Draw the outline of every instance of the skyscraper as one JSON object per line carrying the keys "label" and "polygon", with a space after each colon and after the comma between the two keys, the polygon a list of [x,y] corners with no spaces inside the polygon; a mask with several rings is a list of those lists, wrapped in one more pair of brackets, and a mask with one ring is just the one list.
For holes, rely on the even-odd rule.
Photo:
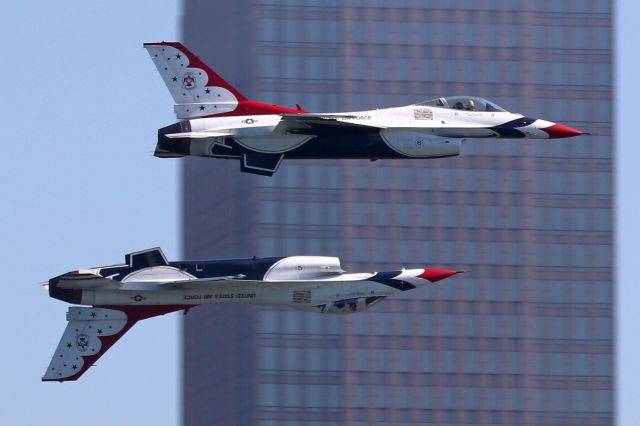
{"label": "skyscraper", "polygon": [[347,271],[435,265],[467,270],[465,275],[435,287],[409,292],[379,304],[366,313],[340,317],[261,307],[215,306],[193,309],[184,320],[184,425],[249,424],[270,425],[373,424],[609,425],[613,423],[613,270],[612,3],[604,0],[563,2],[495,0],[464,2],[401,0],[374,1],[244,0],[209,2],[186,0],[183,27],[185,43],[250,98],[317,111],[346,111],[407,104],[441,96],[464,94],[487,97],[510,111],[549,118],[593,133],[590,137],[550,141],[478,140],[465,142],[461,157],[436,160],[304,162],[287,160],[272,178],[241,174],[236,160],[186,159],[183,170],[184,249],[186,258],[312,254],[340,256]]}

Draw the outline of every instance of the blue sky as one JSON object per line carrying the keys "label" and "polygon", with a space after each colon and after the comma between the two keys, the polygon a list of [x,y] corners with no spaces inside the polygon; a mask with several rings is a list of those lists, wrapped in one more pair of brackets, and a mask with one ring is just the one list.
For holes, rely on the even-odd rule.
{"label": "blue sky", "polygon": [[[153,158],[157,128],[174,121],[171,100],[141,42],[178,39],[180,6],[177,1],[114,1],[108,2],[4,2],[0,16],[0,33],[5,42],[0,79],[3,154],[0,158],[0,239],[0,254],[4,264],[4,307],[0,312],[2,349],[0,360],[4,370],[1,393],[0,425],[36,424],[97,425],[106,424],[179,424],[179,342],[177,313],[139,323],[81,380],[74,383],[43,383],[39,382],[65,326],[66,303],[49,299],[39,283],[56,274],[79,268],[121,262],[125,253],[160,245],[170,259],[179,258],[178,161]],[[640,229],[638,224],[640,169],[636,164],[640,155],[634,123],[640,92],[635,79],[640,73],[637,45],[640,3],[627,0],[618,2],[617,71],[618,98],[617,111],[618,303],[619,425],[634,425],[640,417],[637,388],[640,384],[640,345],[636,330],[640,329],[640,292],[635,265]]]}
{"label": "blue sky", "polygon": [[638,19],[640,15],[640,3],[632,0],[622,0],[617,3],[616,23],[618,26],[616,39],[617,58],[616,69],[617,89],[616,116],[615,121],[617,138],[616,163],[616,196],[617,220],[616,224],[617,294],[617,335],[618,425],[631,426],[637,424],[640,417],[640,404],[638,404],[640,381],[640,310],[638,306],[640,299],[639,271],[637,267],[640,236],[640,222],[637,215],[640,210],[640,168],[638,164],[640,149],[637,122],[638,100],[640,96],[640,87],[638,78],[640,74],[640,62],[637,44],[640,34]]}
{"label": "blue sky", "polygon": [[171,99],[141,43],[161,39],[177,39],[180,9],[176,1],[115,1],[105,2],[4,2],[0,16],[0,30],[4,43],[0,82],[2,129],[2,155],[0,159],[0,217],[1,257],[4,265],[3,294],[4,308],[0,311],[3,373],[0,416],[0,425],[55,424],[75,425],[98,424],[178,424],[179,388],[178,315],[170,315],[137,324],[89,373],[84,379],[74,383],[43,383],[39,382],[64,328],[67,304],[49,298],[39,283],[50,277],[77,268],[123,262],[124,253],[160,245],[169,258],[179,258],[178,167],[176,160],[160,160],[152,156],[157,128],[175,122]]}

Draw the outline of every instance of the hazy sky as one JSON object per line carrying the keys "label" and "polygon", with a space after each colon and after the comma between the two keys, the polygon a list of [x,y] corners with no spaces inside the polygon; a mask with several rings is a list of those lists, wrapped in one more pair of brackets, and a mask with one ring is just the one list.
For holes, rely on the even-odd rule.
{"label": "hazy sky", "polygon": [[[0,236],[4,275],[0,363],[4,369],[0,398],[0,425],[50,424],[54,425],[179,424],[180,399],[178,313],[139,323],[77,383],[40,383],[41,377],[65,327],[67,304],[49,298],[39,284],[51,277],[73,269],[122,262],[125,253],[160,245],[170,259],[179,258],[178,161],[153,158],[157,128],[175,121],[170,97],[141,43],[145,41],[175,40],[179,36],[179,1],[116,1],[104,2],[61,1],[4,2],[0,16],[0,33],[6,44],[0,70],[2,133],[0,165]],[[635,265],[640,230],[636,212],[640,211],[639,189],[640,177],[638,137],[633,133],[640,92],[635,79],[640,73],[637,51],[639,2],[625,0],[618,2],[618,75],[617,134],[618,279],[619,381],[619,425],[635,425],[640,415],[637,389],[640,383],[640,345],[637,331],[640,327],[640,292]]]}

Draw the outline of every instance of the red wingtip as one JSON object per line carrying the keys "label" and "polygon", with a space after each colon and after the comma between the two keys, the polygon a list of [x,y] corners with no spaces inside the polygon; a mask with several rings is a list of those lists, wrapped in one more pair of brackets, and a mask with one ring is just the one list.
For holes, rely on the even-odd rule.
{"label": "red wingtip", "polygon": [[549,138],[566,138],[587,134],[589,133],[575,129],[571,127],[560,124],[555,124],[549,127],[541,129],[549,135]]}
{"label": "red wingtip", "polygon": [[463,271],[446,269],[436,268],[425,268],[423,273],[417,276],[427,280],[433,283],[449,277],[456,274],[465,272]]}

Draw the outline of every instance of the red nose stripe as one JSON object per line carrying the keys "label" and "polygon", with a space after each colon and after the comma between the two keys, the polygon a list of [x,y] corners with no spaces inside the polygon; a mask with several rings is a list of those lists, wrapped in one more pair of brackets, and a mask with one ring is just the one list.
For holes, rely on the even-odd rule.
{"label": "red nose stripe", "polygon": [[425,279],[433,283],[454,275],[458,273],[462,273],[463,271],[444,269],[430,268],[426,268],[422,274],[418,275],[418,277]]}
{"label": "red nose stripe", "polygon": [[549,127],[540,129],[549,134],[549,138],[564,138],[582,135],[588,133],[560,124],[555,124]]}

